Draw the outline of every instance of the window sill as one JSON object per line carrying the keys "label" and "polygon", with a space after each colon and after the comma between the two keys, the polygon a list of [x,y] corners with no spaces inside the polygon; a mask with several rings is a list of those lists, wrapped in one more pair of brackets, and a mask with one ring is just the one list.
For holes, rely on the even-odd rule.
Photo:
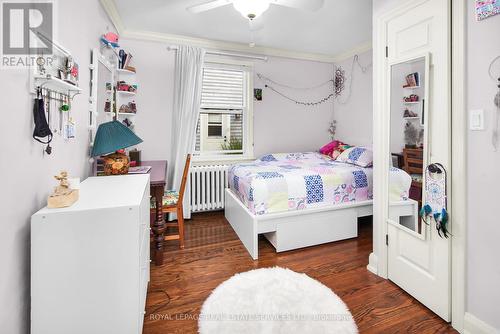
{"label": "window sill", "polygon": [[192,160],[193,164],[197,165],[216,164],[222,164],[222,163],[226,164],[239,163],[247,161],[253,161],[256,159],[252,156],[242,156],[244,155],[238,156],[208,156],[201,155],[197,156],[193,156]]}

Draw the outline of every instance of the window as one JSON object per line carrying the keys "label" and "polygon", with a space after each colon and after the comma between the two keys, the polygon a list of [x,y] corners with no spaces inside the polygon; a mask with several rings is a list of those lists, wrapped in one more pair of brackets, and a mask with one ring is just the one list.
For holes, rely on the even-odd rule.
{"label": "window", "polygon": [[253,73],[251,64],[218,62],[206,62],[204,66],[201,91],[201,107],[196,134],[195,155],[202,159],[211,159],[245,157],[250,158],[253,154],[252,121],[252,114],[253,102],[251,98],[253,90],[252,78]]}

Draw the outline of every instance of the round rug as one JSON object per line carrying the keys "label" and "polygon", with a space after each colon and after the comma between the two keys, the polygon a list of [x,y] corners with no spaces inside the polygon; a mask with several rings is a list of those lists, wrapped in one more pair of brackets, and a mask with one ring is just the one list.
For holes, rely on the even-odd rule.
{"label": "round rug", "polygon": [[313,334],[332,333],[358,333],[357,327],[350,312],[342,300],[326,286],[304,274],[297,273],[287,269],[277,267],[259,269],[237,274],[218,286],[207,299],[202,306],[199,321],[199,330],[200,334],[249,333],[309,333]]}

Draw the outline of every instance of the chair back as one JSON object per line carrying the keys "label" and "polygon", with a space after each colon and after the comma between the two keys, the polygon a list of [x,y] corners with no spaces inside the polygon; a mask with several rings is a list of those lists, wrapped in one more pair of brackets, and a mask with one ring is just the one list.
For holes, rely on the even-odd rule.
{"label": "chair back", "polygon": [[182,206],[184,194],[187,180],[188,172],[189,172],[190,164],[191,154],[188,154],[186,158],[186,160],[182,177],[181,184],[179,190],[179,195],[178,204],[179,202]]}

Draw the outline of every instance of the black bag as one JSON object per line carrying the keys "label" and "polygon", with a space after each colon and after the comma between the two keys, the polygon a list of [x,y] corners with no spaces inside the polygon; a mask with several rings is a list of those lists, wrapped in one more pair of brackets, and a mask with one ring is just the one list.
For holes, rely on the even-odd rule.
{"label": "black bag", "polygon": [[[52,149],[49,143],[52,141],[53,134],[50,128],[46,119],[45,114],[44,102],[43,97],[41,93],[41,89],[37,89],[37,96],[34,101],[33,113],[35,126],[33,133],[33,138],[37,141],[43,144],[48,144],[45,151],[48,154],[50,154]],[[46,137],[48,138],[44,141],[41,139]]]}

